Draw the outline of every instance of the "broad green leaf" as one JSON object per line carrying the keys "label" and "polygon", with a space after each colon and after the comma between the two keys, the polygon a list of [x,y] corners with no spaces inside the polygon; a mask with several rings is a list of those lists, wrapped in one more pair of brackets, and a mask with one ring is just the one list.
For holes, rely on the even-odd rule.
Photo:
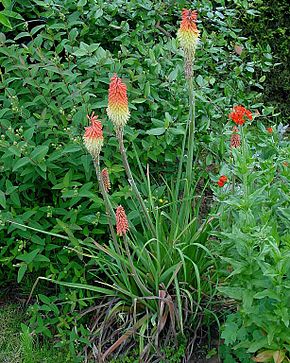
{"label": "broad green leaf", "polygon": [[6,16],[1,13],[3,12],[0,12],[0,23],[1,23],[5,26],[10,29],[12,29],[11,23],[10,22]]}
{"label": "broad green leaf", "polygon": [[28,157],[24,157],[18,160],[17,161],[14,166],[13,169],[13,171],[15,171],[31,162],[29,158]]}
{"label": "broad green leaf", "polygon": [[166,130],[164,127],[160,127],[162,128],[155,128],[147,131],[146,133],[149,135],[153,135],[158,136],[164,134]]}
{"label": "broad green leaf", "polygon": [[39,252],[40,250],[41,249],[36,249],[28,253],[25,253],[21,255],[16,256],[16,259],[18,259],[25,262],[27,264],[31,263]]}
{"label": "broad green leaf", "polygon": [[6,206],[6,198],[5,194],[1,189],[0,192],[0,204],[5,210]]}
{"label": "broad green leaf", "polygon": [[32,152],[30,156],[33,160],[39,161],[43,159],[47,153],[49,149],[50,148],[46,145],[39,145],[41,146],[36,146],[36,147]]}
{"label": "broad green leaf", "polygon": [[20,283],[22,280],[26,271],[27,271],[27,264],[22,264],[19,269],[18,272],[17,278],[17,282]]}
{"label": "broad green leaf", "polygon": [[236,341],[238,328],[239,328],[237,324],[233,322],[226,322],[224,328],[224,329],[221,335],[221,338],[225,340],[225,344],[228,345],[232,344]]}

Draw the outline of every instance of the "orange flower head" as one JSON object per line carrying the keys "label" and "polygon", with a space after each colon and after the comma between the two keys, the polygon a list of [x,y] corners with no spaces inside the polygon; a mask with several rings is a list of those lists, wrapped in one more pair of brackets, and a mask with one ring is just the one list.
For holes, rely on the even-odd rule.
{"label": "orange flower head", "polygon": [[129,119],[130,115],[129,109],[128,107],[127,88],[120,78],[115,74],[111,79],[109,87],[109,91],[108,104],[107,113],[109,118],[114,125],[116,129],[120,129],[124,127]]}
{"label": "orange flower head", "polygon": [[239,130],[238,129],[235,125],[233,128],[231,137],[230,142],[230,146],[231,148],[235,148],[239,147],[241,143],[240,136],[238,133]]}
{"label": "orange flower head", "polygon": [[103,145],[103,136],[102,125],[100,121],[98,120],[98,116],[93,114],[95,113],[93,112],[90,117],[88,114],[87,117],[90,121],[91,122],[91,126],[85,127],[85,132],[83,138],[85,147],[86,147],[89,152],[93,157],[97,157],[100,153],[101,149]]}
{"label": "orange flower head", "polygon": [[124,209],[122,206],[118,206],[116,212],[116,226],[117,234],[118,236],[122,236],[126,235],[126,234],[129,229],[129,227],[127,217]]}
{"label": "orange flower head", "polygon": [[104,187],[106,192],[108,193],[111,188],[110,180],[108,171],[105,167],[101,172],[101,176]]}
{"label": "orange flower head", "polygon": [[252,113],[244,107],[239,105],[240,106],[235,106],[233,107],[233,111],[229,114],[229,118],[233,120],[237,125],[243,125],[245,122],[247,117],[250,120],[252,120]]}
{"label": "orange flower head", "polygon": [[193,58],[198,41],[199,35],[199,30],[198,30],[196,25],[197,15],[197,11],[189,9],[183,9],[182,12],[182,19],[179,30],[178,30],[177,34],[177,38],[179,42],[182,49],[187,53],[191,54]]}
{"label": "orange flower head", "polygon": [[272,127],[268,127],[266,130],[268,131],[268,133],[272,134],[273,132],[273,131]]}
{"label": "orange flower head", "polygon": [[223,187],[224,186],[228,179],[226,176],[222,175],[219,179],[217,183],[219,187]]}

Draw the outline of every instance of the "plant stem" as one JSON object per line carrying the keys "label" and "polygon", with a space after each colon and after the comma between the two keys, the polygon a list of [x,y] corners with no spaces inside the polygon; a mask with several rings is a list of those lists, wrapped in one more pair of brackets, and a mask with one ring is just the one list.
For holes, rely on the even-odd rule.
{"label": "plant stem", "polygon": [[246,139],[243,126],[241,126],[241,130],[242,148],[243,160],[247,169],[245,173],[243,175],[243,180],[245,195],[247,199],[249,194],[248,181],[248,161],[247,157],[248,155],[246,147],[247,147],[246,143]]}
{"label": "plant stem", "polygon": [[123,140],[123,129],[118,129],[120,130],[116,130],[116,135],[119,142],[119,147],[122,158],[123,163],[128,180],[129,183],[137,199],[138,200],[143,211],[149,227],[154,237],[155,235],[155,229],[147,209],[145,204],[137,187],[135,182],[129,165]]}
{"label": "plant stem", "polygon": [[115,214],[105,189],[101,175],[99,159],[99,156],[93,159],[93,160],[97,177],[100,189],[104,202],[106,211],[107,219],[108,221],[111,234],[115,247],[118,253],[120,254],[120,251],[112,221],[115,216]]}
{"label": "plant stem", "polygon": [[189,102],[189,124],[188,143],[187,152],[188,160],[187,158],[186,176],[189,187],[189,191],[191,188],[192,180],[193,158],[194,149],[195,125],[195,93],[193,87],[193,80],[191,76],[188,80]]}

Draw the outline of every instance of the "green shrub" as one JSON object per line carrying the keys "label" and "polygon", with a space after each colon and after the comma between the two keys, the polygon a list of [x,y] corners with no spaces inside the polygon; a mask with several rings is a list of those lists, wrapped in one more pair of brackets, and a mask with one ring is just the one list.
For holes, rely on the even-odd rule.
{"label": "green shrub", "polygon": [[249,126],[243,126],[244,139],[240,148],[231,150],[232,154],[232,164],[224,165],[221,172],[230,178],[231,183],[216,193],[220,204],[220,231],[218,235],[221,241],[218,247],[218,252],[221,258],[224,278],[220,285],[219,290],[228,297],[237,301],[237,310],[227,317],[222,334],[225,344],[231,347],[233,353],[242,351],[252,355],[258,353],[256,360],[260,362],[268,361],[276,355],[281,357],[280,362],[288,361],[289,355],[289,327],[290,313],[289,306],[290,300],[289,285],[290,277],[289,260],[290,256],[289,251],[290,232],[289,219],[289,188],[290,184],[289,157],[290,143],[283,135],[285,129],[280,125],[274,128],[272,133],[266,130],[264,125],[257,120],[252,121],[252,125],[257,122],[257,127]]}
{"label": "green shrub", "polygon": [[281,121],[290,119],[289,108],[289,86],[290,82],[289,75],[289,37],[287,34],[289,27],[289,6],[288,1],[284,0],[272,1],[255,0],[250,5],[252,14],[248,13],[244,14],[241,19],[242,23],[243,33],[255,46],[262,47],[270,47],[272,52],[272,58],[268,55],[270,63],[274,61],[275,65],[270,73],[269,72],[264,83],[264,94],[263,99],[269,104],[276,107],[276,110],[281,113]]}

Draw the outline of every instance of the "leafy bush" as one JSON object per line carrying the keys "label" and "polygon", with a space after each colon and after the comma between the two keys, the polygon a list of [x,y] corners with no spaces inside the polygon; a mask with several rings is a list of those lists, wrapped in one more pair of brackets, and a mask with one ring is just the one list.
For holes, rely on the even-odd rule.
{"label": "leafy bush", "polygon": [[[6,29],[0,34],[1,86],[4,90],[0,96],[2,108],[0,112],[1,133],[0,150],[1,160],[0,203],[3,208],[2,219],[18,223],[1,225],[1,260],[3,281],[14,280],[17,271],[19,283],[29,271],[63,283],[83,284],[91,283],[94,278],[83,265],[93,266],[94,260],[70,253],[70,249],[79,247],[76,240],[91,236],[101,245],[107,238],[107,220],[101,200],[96,194],[97,186],[93,175],[90,157],[85,153],[81,138],[87,115],[94,111],[106,120],[105,112],[108,78],[116,71],[126,80],[130,97],[131,122],[126,128],[126,145],[134,176],[139,170],[136,153],[142,166],[150,162],[150,170],[153,176],[153,198],[155,203],[164,204],[164,188],[158,187],[166,173],[176,174],[187,116],[184,106],[187,97],[184,86],[183,61],[175,39],[176,27],[181,7],[190,5],[187,1],[148,1],[125,0],[96,2],[81,0],[77,2],[72,0],[43,2],[36,0],[32,2],[15,1],[13,10],[25,17],[25,22],[15,16],[12,31]],[[201,39],[194,67],[194,86],[196,90],[196,152],[198,156],[194,184],[202,177],[205,184],[208,178],[207,170],[216,168],[223,155],[224,141],[221,130],[227,111],[234,103],[250,104],[264,116],[273,114],[273,108],[264,108],[261,99],[265,72],[271,69],[269,46],[256,47],[241,35],[241,30],[235,19],[244,11],[251,13],[251,9],[239,9],[234,2],[225,7],[223,0],[215,3],[202,0],[199,11]],[[43,285],[50,293],[39,295],[37,303],[33,308],[34,316],[32,323],[38,333],[51,334],[48,326],[53,325],[64,343],[69,340],[72,354],[75,355],[75,340],[82,339],[89,345],[88,331],[73,312],[77,309],[87,307],[93,300],[91,293],[62,288],[60,292]],[[117,145],[111,124],[104,122],[104,134],[108,141],[103,158],[112,178],[112,204],[117,205],[122,199],[134,228],[140,228],[140,219],[136,217],[135,206],[130,200],[130,190],[126,185],[120,158],[115,152]],[[141,181],[141,189],[146,198],[150,198],[146,182]],[[66,248],[60,235],[66,234]],[[244,45],[244,52],[240,52],[239,44]],[[45,238],[38,230],[46,230]],[[69,302],[64,306],[59,302],[65,300]]]}
{"label": "leafy bush", "polygon": [[[17,24],[17,31],[1,35],[1,46],[2,86],[5,90],[0,99],[2,103],[1,118],[2,137],[1,142],[1,205],[9,213],[8,217],[36,228],[40,226],[55,233],[67,230],[82,230],[82,234],[88,235],[90,230],[101,237],[106,224],[100,200],[92,195],[96,189],[91,179],[90,159],[83,151],[80,138],[80,130],[84,125],[87,115],[91,110],[100,111],[106,103],[105,97],[108,75],[117,70],[130,80],[129,91],[132,96],[130,107],[133,111],[132,126],[128,127],[129,144],[133,142],[142,163],[153,160],[152,170],[161,173],[165,170],[175,170],[176,150],[180,150],[180,141],[186,114],[180,104],[186,100],[182,80],[182,60],[176,46],[175,36],[177,19],[170,5],[162,2],[148,2],[141,4],[137,1],[96,4],[84,1],[77,2],[68,0],[47,2],[35,1],[33,7],[26,3],[16,3],[16,10],[27,17],[26,22]],[[207,142],[209,130],[220,130],[219,122],[224,118],[224,110],[235,102],[257,103],[262,94],[250,91],[251,84],[258,85],[252,78],[254,68],[268,71],[270,67],[251,44],[247,43],[247,51],[241,57],[234,52],[234,44],[239,42],[239,29],[235,27],[233,20],[237,10],[221,6],[215,9],[210,2],[204,1],[200,8],[202,37],[195,67],[197,74],[195,78],[197,93],[196,107],[198,139]],[[15,272],[15,261],[20,261],[19,282],[26,269],[37,271],[42,268],[54,276],[65,280],[70,275],[80,277],[82,269],[77,259],[71,261],[60,240],[52,236],[45,239],[24,230],[20,232],[11,227],[2,229],[2,234],[7,236],[1,252],[1,260],[11,272]],[[127,190],[123,187],[118,158],[112,158],[115,140],[111,139],[112,149],[106,148],[105,159],[117,191],[113,197],[117,203],[120,197],[126,196]],[[111,135],[111,127],[106,125],[106,134]],[[134,153],[129,153],[129,158],[134,160]],[[138,133],[143,137],[136,140]]]}
{"label": "leafy bush", "polygon": [[223,274],[226,278],[218,290],[230,298],[238,301],[238,310],[227,317],[222,336],[226,344],[233,348],[233,352],[242,350],[252,354],[260,352],[254,360],[258,362],[265,362],[273,359],[277,362],[288,361],[289,355],[289,321],[290,317],[289,304],[290,300],[289,287],[290,276],[289,263],[289,240],[290,236],[289,223],[289,189],[290,183],[289,160],[290,141],[282,137],[285,129],[280,125],[267,131],[257,118],[253,123],[257,123],[257,127],[249,126],[242,126],[244,138],[240,148],[232,149],[232,164],[222,166],[222,173],[230,177],[231,183],[216,193],[220,204],[220,227],[221,231],[218,235],[221,240],[218,250],[224,266]]}

